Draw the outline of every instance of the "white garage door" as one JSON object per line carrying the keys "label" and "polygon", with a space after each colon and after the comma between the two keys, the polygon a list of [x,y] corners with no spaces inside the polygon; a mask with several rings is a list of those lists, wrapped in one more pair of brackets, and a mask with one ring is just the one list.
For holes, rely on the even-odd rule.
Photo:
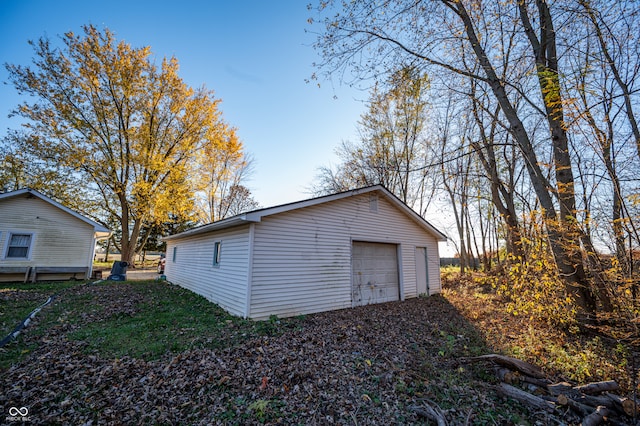
{"label": "white garage door", "polygon": [[353,306],[357,306],[399,300],[399,291],[397,246],[393,244],[362,242],[353,242],[352,249],[352,300]]}

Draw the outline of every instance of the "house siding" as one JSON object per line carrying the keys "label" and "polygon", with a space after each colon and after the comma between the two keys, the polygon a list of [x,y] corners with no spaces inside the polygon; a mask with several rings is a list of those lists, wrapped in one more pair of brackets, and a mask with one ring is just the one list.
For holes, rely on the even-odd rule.
{"label": "house siding", "polygon": [[283,317],[351,307],[351,248],[354,241],[389,243],[398,245],[400,292],[401,299],[417,296],[415,264],[415,247],[428,247],[429,294],[434,294],[441,290],[438,263],[437,239],[383,197],[378,197],[373,204],[371,194],[366,193],[304,208],[263,217],[261,222],[256,224],[253,251],[252,287],[250,317],[263,320],[273,314]]}
{"label": "house siding", "polygon": [[[247,291],[249,256],[249,225],[217,232],[199,235],[182,239],[167,241],[167,259],[165,267],[165,274],[170,282],[188,289],[200,295],[217,304],[232,314],[239,316],[246,316]],[[215,242],[221,242],[220,264],[214,267],[213,260]],[[174,262],[173,258],[174,248],[176,249],[176,258]]]}
{"label": "house siding", "polygon": [[[95,243],[94,227],[39,198],[31,196],[17,196],[0,201],[0,267],[91,267]],[[10,233],[26,233],[33,234],[29,259],[19,259],[5,258]],[[10,275],[0,275],[0,280],[7,281],[24,280],[24,274],[14,276]],[[59,276],[38,276],[38,279],[60,278]]]}

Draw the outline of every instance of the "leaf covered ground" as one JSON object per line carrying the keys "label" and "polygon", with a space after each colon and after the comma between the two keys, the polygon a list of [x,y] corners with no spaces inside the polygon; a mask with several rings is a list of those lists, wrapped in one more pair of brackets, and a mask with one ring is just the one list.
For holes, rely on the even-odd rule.
{"label": "leaf covered ground", "polygon": [[[78,286],[64,290],[13,343],[0,350],[0,360],[4,359],[0,372],[0,408],[28,407],[30,421],[37,424],[351,424],[355,425],[430,424],[416,412],[427,403],[439,405],[450,424],[560,424],[561,418],[531,411],[497,395],[491,366],[466,362],[464,358],[494,351],[491,345],[501,344],[478,329],[485,317],[474,310],[475,318],[458,303],[467,303],[461,292],[311,315],[303,317],[256,322],[234,319],[203,299],[177,287],[158,282],[134,283],[129,282]],[[1,303],[29,299],[26,290],[9,289],[0,293]],[[504,323],[503,335],[517,332]]]}

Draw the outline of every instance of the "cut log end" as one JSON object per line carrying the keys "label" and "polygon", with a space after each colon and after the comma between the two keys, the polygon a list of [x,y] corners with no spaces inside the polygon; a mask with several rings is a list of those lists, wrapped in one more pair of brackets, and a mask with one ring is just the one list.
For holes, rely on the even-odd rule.
{"label": "cut log end", "polygon": [[628,416],[632,417],[636,417],[640,416],[640,410],[638,409],[638,405],[633,399],[627,398],[621,398],[621,403],[623,410]]}
{"label": "cut log end", "polygon": [[497,377],[503,382],[510,384],[516,384],[520,383],[520,374],[511,370],[507,368],[499,368],[497,371]]}

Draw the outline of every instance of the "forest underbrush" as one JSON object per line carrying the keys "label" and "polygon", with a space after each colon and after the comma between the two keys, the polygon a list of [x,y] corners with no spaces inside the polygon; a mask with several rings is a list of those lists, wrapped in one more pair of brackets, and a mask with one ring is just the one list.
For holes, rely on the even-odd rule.
{"label": "forest underbrush", "polygon": [[[564,380],[579,383],[613,380],[619,383],[623,393],[630,395],[637,391],[640,356],[636,323],[622,317],[608,318],[589,324],[582,324],[567,312],[562,313],[565,320],[550,317],[549,312],[559,306],[552,306],[543,294],[531,295],[520,289],[520,301],[517,294],[504,292],[505,277],[478,272],[471,272],[461,275],[457,269],[449,268],[442,271],[443,293],[447,300],[481,332],[488,345],[496,351],[531,363],[540,367],[550,376],[559,381]],[[537,308],[527,310],[527,297],[533,297]]]}

